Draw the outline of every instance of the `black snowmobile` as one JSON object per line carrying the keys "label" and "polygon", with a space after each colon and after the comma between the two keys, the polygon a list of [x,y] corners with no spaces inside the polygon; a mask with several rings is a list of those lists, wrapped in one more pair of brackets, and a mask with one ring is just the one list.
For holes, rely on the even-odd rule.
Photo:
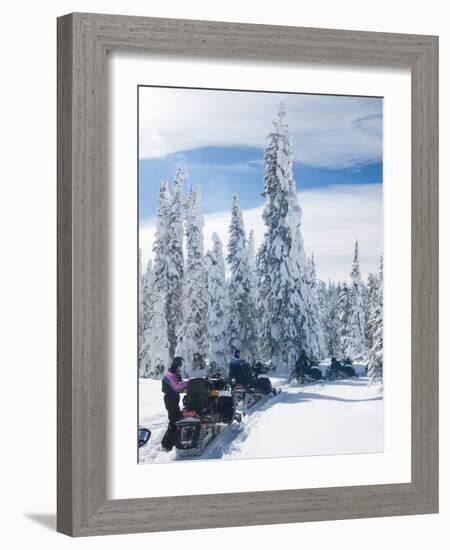
{"label": "black snowmobile", "polygon": [[352,360],[346,357],[343,361],[343,370],[347,377],[348,378],[356,378],[359,376],[358,375],[354,367],[352,366],[353,364]]}
{"label": "black snowmobile", "polygon": [[232,392],[238,411],[244,413],[251,407],[263,399],[277,394],[277,390],[273,388],[270,378],[267,375],[269,368],[259,361],[253,367],[247,361],[240,361],[239,365],[234,365],[234,369],[230,369],[230,378],[232,375]]}
{"label": "black snowmobile", "polygon": [[331,365],[327,369],[325,378],[329,381],[332,381],[358,377],[357,373],[352,365],[352,361],[347,358],[342,361],[342,363],[334,358],[332,358]]}
{"label": "black snowmobile", "polygon": [[306,356],[302,363],[300,356],[295,366],[292,370],[287,383],[295,382],[302,385],[307,384],[315,383],[323,379],[322,372],[319,367],[318,363],[314,360],[309,360]]}
{"label": "black snowmobile", "polygon": [[322,372],[319,368],[315,367],[311,367],[311,368],[303,370],[299,372],[294,369],[291,374],[288,381],[289,383],[293,381],[301,385],[310,384],[323,380]]}
{"label": "black snowmobile", "polygon": [[237,413],[230,387],[226,380],[221,375],[210,378],[196,378],[189,380],[183,402],[182,418],[175,423],[175,446],[177,450],[177,458],[182,458],[201,455],[206,447],[224,428],[232,423],[241,421],[241,415]]}

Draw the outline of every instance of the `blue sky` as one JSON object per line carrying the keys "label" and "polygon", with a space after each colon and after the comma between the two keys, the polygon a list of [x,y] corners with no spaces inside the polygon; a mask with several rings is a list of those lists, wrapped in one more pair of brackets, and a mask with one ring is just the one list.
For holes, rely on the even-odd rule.
{"label": "blue sky", "polygon": [[251,208],[262,204],[263,162],[264,148],[280,103],[285,103],[288,123],[293,137],[294,173],[299,190],[317,189],[335,185],[382,183],[382,98],[249,92],[176,88],[139,87],[139,118],[140,222],[144,223],[156,214],[156,200],[160,180],[164,178],[171,181],[178,167],[183,166],[189,175],[188,184],[199,186],[202,191],[202,204],[204,214],[228,210],[233,192],[238,193],[242,208]]}
{"label": "blue sky", "polygon": [[264,227],[261,216],[263,200],[264,152],[280,103],[284,102],[292,141],[295,178],[303,214],[302,230],[307,254],[314,252],[319,276],[323,278],[342,279],[348,277],[355,239],[360,240],[361,266],[364,275],[377,269],[383,245],[382,165],[383,157],[383,98],[249,92],[153,87],[139,87],[139,207],[140,241],[144,262],[152,256],[158,190],[161,179],[172,180],[178,167],[183,167],[189,176],[185,184],[200,187],[202,194],[202,210],[205,217],[205,247],[209,248],[212,232],[216,230],[226,247],[228,222],[232,194],[237,192],[248,231],[254,230],[257,247],[263,239]]}
{"label": "blue sky", "polygon": [[[226,147],[203,147],[195,149],[147,159],[139,159],[140,189],[140,220],[146,220],[156,215],[159,182],[164,178],[171,180],[178,167],[183,166],[189,175],[186,181],[186,189],[190,183],[201,188],[202,194],[202,209],[205,214],[224,211],[230,207],[231,197],[234,192],[238,192],[241,208],[246,209],[264,204],[264,199],[261,195],[264,170],[262,149],[244,146],[230,146]],[[333,185],[362,184],[372,184],[382,182],[382,162],[376,162],[364,165],[338,169],[305,165],[297,162],[294,166],[294,174],[298,190],[318,189]]]}

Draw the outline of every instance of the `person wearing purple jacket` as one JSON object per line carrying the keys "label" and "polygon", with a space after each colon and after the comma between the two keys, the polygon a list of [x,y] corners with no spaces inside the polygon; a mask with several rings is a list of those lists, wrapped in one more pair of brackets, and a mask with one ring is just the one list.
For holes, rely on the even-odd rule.
{"label": "person wearing purple jacket", "polygon": [[173,359],[172,364],[163,377],[162,382],[162,391],[164,394],[164,403],[168,413],[169,422],[172,423],[177,421],[181,415],[179,404],[180,398],[180,394],[187,386],[188,382],[181,379],[181,374],[182,358],[178,356]]}
{"label": "person wearing purple jacket", "polygon": [[179,405],[180,397],[180,393],[188,386],[188,381],[182,381],[181,374],[182,358],[178,356],[173,359],[172,364],[163,377],[162,382],[162,391],[164,394],[164,403],[168,413],[169,425],[167,430],[161,442],[161,444],[165,450],[169,451],[173,448],[174,442],[175,422],[181,417],[181,413]]}

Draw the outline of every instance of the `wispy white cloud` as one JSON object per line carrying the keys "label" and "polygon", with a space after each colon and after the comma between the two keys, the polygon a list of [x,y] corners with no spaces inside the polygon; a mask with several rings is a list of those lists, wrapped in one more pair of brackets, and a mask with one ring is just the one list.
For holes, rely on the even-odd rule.
{"label": "wispy white cloud", "polygon": [[[302,228],[303,237],[307,254],[314,253],[319,277],[323,279],[341,280],[348,279],[352,260],[354,241],[358,239],[360,247],[362,273],[364,277],[378,269],[380,255],[383,251],[383,219],[382,186],[377,184],[371,185],[360,185],[354,184],[334,186],[312,191],[305,191],[297,193],[303,211]],[[216,231],[226,247],[228,241],[229,211],[206,215],[204,228],[205,248],[212,247],[212,233]],[[262,218],[262,207],[243,211],[245,225],[247,232],[254,230],[256,245],[260,245],[263,239],[265,228]],[[144,263],[151,257],[155,231],[155,219],[142,224],[140,231],[140,242]]]}
{"label": "wispy white cloud", "polygon": [[259,169],[257,162],[251,161],[245,163],[225,164],[218,163],[210,164],[208,162],[202,163],[189,162],[189,169],[192,170],[198,168],[205,171],[209,170],[217,172],[228,173],[238,173],[249,172],[254,171]]}
{"label": "wispy white cloud", "polygon": [[312,166],[334,168],[345,168],[382,160],[382,100],[376,98],[244,92],[158,88],[140,88],[140,158],[160,156],[205,146],[223,146],[242,145],[264,148],[267,143],[267,136],[281,100],[285,103],[288,115],[288,121],[293,134],[294,160]]}

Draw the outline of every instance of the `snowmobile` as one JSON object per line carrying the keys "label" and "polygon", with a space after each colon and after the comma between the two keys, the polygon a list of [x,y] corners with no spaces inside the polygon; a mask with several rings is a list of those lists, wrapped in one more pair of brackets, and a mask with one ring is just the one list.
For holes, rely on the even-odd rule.
{"label": "snowmobile", "polygon": [[348,377],[346,375],[345,372],[341,369],[333,369],[329,366],[326,371],[325,378],[327,381],[331,381],[342,380]]}
{"label": "snowmobile", "polygon": [[314,360],[307,360],[307,362],[305,361],[301,367],[297,366],[293,368],[288,379],[288,383],[292,383],[294,381],[301,385],[315,383],[323,379],[322,372],[318,366],[320,365]]}
{"label": "snowmobile", "polygon": [[327,368],[325,377],[327,381],[332,381],[345,379],[350,378],[358,377],[350,359],[346,358],[343,363],[337,362],[337,366],[333,368],[332,364]]}
{"label": "snowmobile", "polygon": [[241,423],[242,417],[236,410],[230,387],[226,380],[221,375],[210,378],[194,378],[189,381],[183,401],[182,418],[175,423],[175,446],[177,450],[177,458],[183,458],[201,455],[209,443],[226,427],[235,422]]}
{"label": "snowmobile", "polygon": [[288,380],[288,383],[295,381],[299,384],[302,385],[315,383],[319,381],[323,380],[322,371],[316,367],[312,367],[299,372],[293,369]]}
{"label": "snowmobile", "polygon": [[270,378],[267,376],[268,368],[262,363],[258,362],[252,367],[249,363],[242,361],[240,365],[239,374],[234,380],[232,384],[232,392],[237,410],[243,414],[254,405],[267,397],[275,395],[280,392],[273,388]]}
{"label": "snowmobile", "polygon": [[355,377],[359,377],[355,369],[352,365],[353,365],[353,363],[351,359],[347,357],[343,361],[343,370],[346,375],[351,378]]}

